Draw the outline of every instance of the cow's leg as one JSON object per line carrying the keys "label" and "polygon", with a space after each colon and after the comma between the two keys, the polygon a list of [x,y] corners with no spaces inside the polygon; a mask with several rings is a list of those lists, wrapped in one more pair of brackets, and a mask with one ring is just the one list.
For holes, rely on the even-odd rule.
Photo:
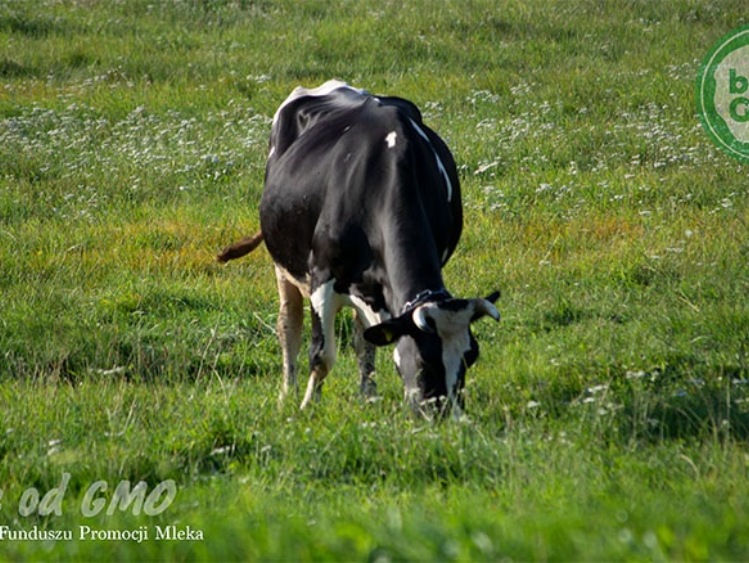
{"label": "cow's leg", "polygon": [[302,340],[304,298],[299,289],[289,281],[287,275],[276,267],[277,282],[280,302],[280,309],[276,328],[282,350],[283,364],[283,378],[279,401],[283,401],[291,389],[296,389],[296,363]]}
{"label": "cow's leg", "polygon": [[374,398],[377,394],[377,386],[374,378],[375,374],[375,361],[376,347],[372,344],[364,339],[363,333],[366,327],[366,320],[362,318],[362,313],[355,309],[354,318],[354,347],[356,352],[360,377],[360,386],[363,397],[366,399]]}
{"label": "cow's leg", "polygon": [[312,293],[311,297],[312,329],[309,359],[311,372],[304,398],[301,405],[301,409],[305,408],[315,399],[320,397],[323,381],[333,366],[336,358],[335,327],[335,316],[341,306],[340,297],[333,292],[333,281],[331,280],[317,287]]}

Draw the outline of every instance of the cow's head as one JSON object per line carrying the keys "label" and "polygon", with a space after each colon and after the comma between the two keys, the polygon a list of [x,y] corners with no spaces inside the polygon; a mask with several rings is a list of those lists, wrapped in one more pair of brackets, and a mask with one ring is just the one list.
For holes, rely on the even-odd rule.
{"label": "cow's head", "polygon": [[368,328],[364,334],[365,338],[376,345],[383,346],[397,342],[393,358],[404,381],[407,400],[418,411],[424,414],[436,413],[444,414],[450,411],[455,415],[460,415],[464,406],[463,391],[466,370],[477,360],[479,349],[478,344],[470,330],[471,323],[485,316],[489,316],[498,321],[500,316],[494,304],[500,295],[498,291],[483,299],[457,299],[451,298],[423,303],[408,309],[400,316]]}

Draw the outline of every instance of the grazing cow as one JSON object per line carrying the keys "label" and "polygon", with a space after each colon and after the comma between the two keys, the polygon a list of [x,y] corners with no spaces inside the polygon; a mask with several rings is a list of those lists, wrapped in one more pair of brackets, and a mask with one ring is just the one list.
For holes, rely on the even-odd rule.
{"label": "grazing cow", "polygon": [[479,346],[470,331],[470,323],[486,315],[500,320],[494,304],[500,293],[496,292],[484,299],[455,299],[445,289],[441,270],[454,251],[463,228],[459,181],[452,155],[443,141],[423,123],[419,108],[405,99],[372,95],[338,81],[330,81],[315,89],[296,88],[277,110],[273,119],[264,190],[260,206],[261,234],[229,247],[218,259],[231,259],[256,247],[262,237],[275,264],[281,306],[277,329],[283,352],[282,400],[296,384],[296,360],[301,344],[304,296],[311,300],[312,332],[309,359],[311,373],[301,407],[306,407],[317,395],[336,358],[334,317],[344,305],[355,308],[355,339],[363,394],[374,395],[374,347],[396,343],[393,357],[404,382],[406,398],[418,411],[462,412],[465,370],[477,360]]}

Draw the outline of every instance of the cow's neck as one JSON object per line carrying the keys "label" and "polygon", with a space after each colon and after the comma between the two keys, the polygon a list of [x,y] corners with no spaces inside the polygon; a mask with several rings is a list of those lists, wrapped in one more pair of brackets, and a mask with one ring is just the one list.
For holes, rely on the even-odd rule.
{"label": "cow's neck", "polygon": [[431,292],[438,293],[445,290],[441,272],[441,265],[434,242],[428,235],[428,228],[419,229],[409,225],[391,229],[385,237],[384,265],[387,277],[385,297],[388,308],[393,315],[400,315],[407,303],[416,301]]}

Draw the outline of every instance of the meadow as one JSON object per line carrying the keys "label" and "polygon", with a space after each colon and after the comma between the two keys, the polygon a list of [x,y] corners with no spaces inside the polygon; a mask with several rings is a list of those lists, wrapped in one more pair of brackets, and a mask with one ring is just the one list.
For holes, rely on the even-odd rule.
{"label": "meadow", "polygon": [[[720,152],[704,132],[695,113],[694,82],[702,58],[718,38],[749,21],[743,0],[496,0],[303,1],[289,0],[0,0],[0,560],[451,561],[747,560],[749,547],[749,169]],[[454,295],[473,297],[501,288],[501,322],[475,325],[482,355],[467,377],[468,420],[438,424],[414,419],[403,405],[401,384],[388,353],[378,355],[380,400],[365,404],[359,397],[349,315],[338,320],[341,351],[320,403],[302,414],[294,400],[278,408],[281,356],[274,330],[278,306],[272,262],[265,249],[222,267],[213,258],[223,246],[255,231],[271,116],[295,85],[314,86],[334,77],[374,92],[409,97],[452,148],[460,170],[466,221],[461,243],[444,273]],[[71,531],[73,539],[10,539],[10,531]],[[129,539],[79,538],[83,525],[106,534],[129,531]],[[140,503],[166,482],[177,494]],[[186,533],[180,540],[157,536],[171,525]]]}

